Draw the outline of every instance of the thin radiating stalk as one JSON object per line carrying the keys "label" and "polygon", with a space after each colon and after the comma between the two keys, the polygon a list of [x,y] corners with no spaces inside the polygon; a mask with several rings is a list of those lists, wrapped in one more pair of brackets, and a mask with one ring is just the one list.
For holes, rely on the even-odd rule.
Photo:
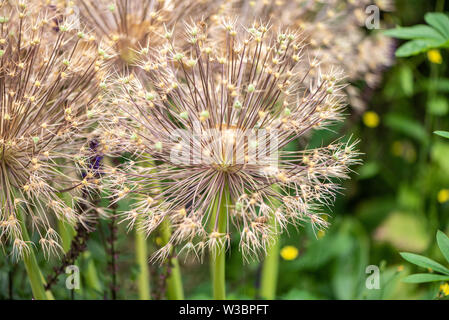
{"label": "thin radiating stalk", "polygon": [[135,229],[135,243],[136,257],[136,261],[139,267],[139,273],[137,279],[138,292],[140,300],[151,300],[150,287],[150,278],[148,264],[148,258],[147,251],[148,253],[146,236],[143,230]]}
{"label": "thin radiating stalk", "polygon": [[[53,300],[54,298],[51,292],[45,290],[45,281],[40,269],[33,249],[29,249],[31,250],[25,254],[23,258],[24,263],[25,267],[31,287],[34,299],[39,300]],[[21,210],[17,210],[17,214],[19,219],[20,225],[22,232],[22,236],[24,241],[30,241],[30,236],[29,238],[28,232],[25,226],[24,219]]]}
{"label": "thin radiating stalk", "polygon": [[[211,252],[210,257],[211,271],[213,290],[213,298],[216,300],[226,300],[225,266],[226,252],[226,248],[224,244],[218,248],[217,248],[215,252]],[[228,187],[226,185],[223,193],[217,197],[215,201],[211,218],[211,222],[213,230],[221,234],[225,234],[227,230],[227,214],[228,204],[230,203]],[[219,224],[215,224],[217,220]]]}
{"label": "thin radiating stalk", "polygon": [[[166,281],[166,295],[168,300],[184,300],[184,293],[181,272],[179,264],[178,258],[174,256],[169,259],[168,264],[170,272]],[[163,245],[167,244],[171,236],[171,228],[169,220],[164,220],[161,227],[162,229],[162,237]]]}
{"label": "thin radiating stalk", "polygon": [[[279,259],[280,245],[279,238],[277,235],[274,241],[268,248],[267,251],[267,255],[263,263],[262,269],[260,291],[260,296],[264,299],[271,300],[275,299],[276,295],[277,283],[279,264]],[[274,229],[276,226],[273,218],[271,222]]]}

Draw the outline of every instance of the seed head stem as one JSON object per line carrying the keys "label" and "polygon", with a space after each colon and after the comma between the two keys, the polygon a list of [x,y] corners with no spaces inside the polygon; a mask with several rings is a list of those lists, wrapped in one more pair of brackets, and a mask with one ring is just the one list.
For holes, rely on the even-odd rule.
{"label": "seed head stem", "polygon": [[[226,248],[223,242],[216,248],[211,250],[210,255],[211,272],[213,288],[213,298],[216,300],[226,300],[225,268]],[[227,230],[227,211],[230,204],[230,192],[226,183],[224,190],[216,197],[211,218],[212,232],[217,232],[220,234],[226,234]]]}

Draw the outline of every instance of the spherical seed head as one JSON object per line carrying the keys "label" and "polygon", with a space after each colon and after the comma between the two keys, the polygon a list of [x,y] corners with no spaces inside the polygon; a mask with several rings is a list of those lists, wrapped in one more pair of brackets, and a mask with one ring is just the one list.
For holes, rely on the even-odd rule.
{"label": "spherical seed head", "polygon": [[[223,46],[215,42],[199,29],[196,35],[204,40],[193,43],[182,54],[196,60],[196,65],[186,69],[175,57],[181,50],[171,43],[165,47],[170,49],[139,61],[142,69],[151,61],[159,65],[146,72],[144,80],[133,79],[125,83],[119,79],[110,84],[117,89],[104,103],[115,106],[122,150],[140,154],[140,160],[126,166],[117,177],[112,176],[111,187],[118,186],[116,196],[135,195],[136,202],[131,211],[124,214],[131,227],[136,223],[148,233],[152,232],[167,218],[174,228],[168,246],[182,245],[183,250],[193,250],[197,256],[207,247],[215,253],[228,245],[231,236],[240,233],[240,246],[245,258],[263,253],[276,234],[276,229],[270,223],[273,219],[281,231],[290,223],[297,224],[307,220],[318,229],[328,225],[321,214],[321,206],[330,204],[338,187],[333,178],[347,178],[348,167],[357,161],[354,145],[337,142],[319,149],[295,152],[282,151],[291,140],[341,119],[341,112],[344,101],[339,73],[323,74],[319,72],[311,80],[308,61],[302,58],[302,37],[286,32],[280,36],[265,25],[254,25],[249,28],[230,27],[227,23],[222,30],[228,45]],[[156,94],[150,104],[140,92],[148,91],[147,83]],[[149,204],[142,195],[151,196],[154,201]],[[220,227],[219,221],[227,221],[227,228]],[[168,248],[164,247],[160,253],[163,259]],[[218,215],[215,209],[221,206],[222,210]]]}
{"label": "spherical seed head", "polygon": [[29,252],[31,243],[25,239],[21,223],[27,227],[30,235],[36,233],[40,239],[36,245],[42,249],[45,255],[61,251],[59,236],[51,225],[56,218],[72,225],[83,222],[88,218],[78,214],[70,201],[64,202],[56,193],[65,190],[73,190],[71,199],[76,200],[79,195],[76,186],[81,183],[78,174],[83,168],[75,156],[86,139],[86,129],[90,127],[95,117],[87,117],[88,112],[96,114],[94,107],[97,86],[95,65],[96,59],[96,49],[93,44],[77,36],[78,30],[74,30],[69,27],[64,32],[54,29],[54,25],[48,22],[61,15],[54,16],[52,12],[38,6],[40,10],[24,1],[24,5],[0,5],[1,15],[8,16],[9,20],[3,23],[0,33],[0,48],[6,53],[0,57],[2,68],[0,82],[4,94],[0,104],[0,243],[12,243],[12,253],[18,258]]}
{"label": "spherical seed head", "polygon": [[162,1],[120,0],[75,0],[74,2],[80,9],[79,13],[83,21],[96,32],[102,43],[102,48],[105,52],[105,57],[116,70],[127,70],[133,67],[140,54],[144,53],[150,48],[157,48],[165,38],[171,39],[172,34],[171,29],[178,20],[196,16],[206,16],[210,10],[209,6],[203,1],[188,1],[184,0]]}

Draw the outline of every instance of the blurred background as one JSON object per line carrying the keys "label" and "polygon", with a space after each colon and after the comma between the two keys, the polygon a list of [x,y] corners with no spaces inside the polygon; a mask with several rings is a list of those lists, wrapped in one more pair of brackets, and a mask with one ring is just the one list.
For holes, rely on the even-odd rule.
{"label": "blurred background", "polygon": [[[330,229],[315,233],[307,226],[282,235],[277,295],[278,299],[432,299],[437,296],[441,283],[421,284],[409,284],[401,281],[405,276],[424,270],[404,261],[399,252],[411,252],[421,254],[444,264],[444,258],[438,249],[435,238],[438,229],[449,235],[449,141],[433,134],[437,130],[449,131],[449,57],[448,50],[441,49],[407,58],[396,58],[393,66],[384,72],[382,79],[376,89],[359,88],[368,108],[364,111],[347,110],[348,118],[346,122],[334,127],[332,131],[316,132],[305,146],[314,147],[331,142],[341,135],[360,139],[359,147],[363,155],[363,165],[355,167],[352,180],[346,182],[334,208],[329,209]],[[88,243],[89,252],[82,255],[78,262],[82,270],[88,270],[93,262],[101,273],[82,272],[82,289],[72,294],[65,289],[63,276],[54,288],[55,296],[78,299],[87,298],[109,298],[111,265],[104,247],[110,239],[110,224],[101,221],[98,232],[93,233]],[[261,268],[261,263],[243,264],[236,242],[227,260],[227,284],[230,299],[252,299],[257,297]],[[117,258],[117,297],[124,299],[137,298],[135,283],[138,268],[134,263],[133,237],[126,233],[124,226],[120,224],[115,243],[115,254]],[[448,4],[440,0],[396,0],[396,11],[382,14],[388,28],[424,23],[424,13],[440,10],[449,11]],[[30,299],[30,290],[21,265],[2,259],[0,263],[0,299]],[[187,299],[210,299],[210,285],[208,264],[190,260],[180,260]],[[164,290],[164,278],[169,271],[166,266],[150,265],[153,298],[162,298]],[[365,269],[372,264],[380,269],[380,290],[367,290],[365,283],[368,276]],[[43,270],[50,272],[57,262],[41,260]],[[300,141],[293,143],[290,148],[301,148],[305,145]],[[157,245],[160,236],[156,235],[149,242]],[[129,205],[123,200],[118,208]],[[397,47],[403,42],[397,40]]]}

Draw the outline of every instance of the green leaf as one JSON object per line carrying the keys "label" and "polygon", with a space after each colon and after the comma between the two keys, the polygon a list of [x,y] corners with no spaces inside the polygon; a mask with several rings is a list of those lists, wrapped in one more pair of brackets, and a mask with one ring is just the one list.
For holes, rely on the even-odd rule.
{"label": "green leaf", "polygon": [[427,13],[425,16],[425,21],[436,29],[447,39],[449,39],[449,18],[446,14],[442,13]]}
{"label": "green leaf", "polygon": [[444,274],[449,275],[449,269],[448,269],[442,265],[435,261],[429,258],[419,255],[411,253],[407,253],[403,252],[404,253],[400,253],[403,258],[409,262],[424,268],[429,268],[433,270]]}
{"label": "green leaf", "polygon": [[416,40],[408,41],[397,49],[396,54],[397,57],[407,57],[417,55],[421,53],[425,52],[433,48],[437,48],[441,47],[445,45],[447,41],[441,41],[433,39],[418,39]]}
{"label": "green leaf", "polygon": [[358,179],[360,180],[369,179],[377,175],[380,171],[381,170],[379,164],[375,162],[368,162],[360,168],[358,172],[359,172]]}
{"label": "green leaf", "polygon": [[411,27],[399,27],[395,29],[391,29],[384,32],[385,35],[396,38],[401,39],[411,40],[416,39],[433,39],[441,41],[446,41],[442,34],[433,28],[426,25],[416,25]]}
{"label": "green leaf", "polygon": [[439,136],[449,139],[449,132],[445,131],[435,131],[434,133]]}
{"label": "green leaf", "polygon": [[420,273],[422,274],[415,274],[408,276],[402,280],[404,281],[402,282],[411,283],[423,283],[437,281],[445,281],[449,280],[449,276],[440,275],[436,274],[426,274]]}
{"label": "green leaf", "polygon": [[449,262],[449,239],[442,231],[438,231],[437,234],[437,242],[440,249],[446,260]]}
{"label": "green leaf", "polygon": [[447,99],[443,96],[436,96],[430,100],[428,106],[430,114],[437,116],[446,116],[449,110],[449,103]]}

